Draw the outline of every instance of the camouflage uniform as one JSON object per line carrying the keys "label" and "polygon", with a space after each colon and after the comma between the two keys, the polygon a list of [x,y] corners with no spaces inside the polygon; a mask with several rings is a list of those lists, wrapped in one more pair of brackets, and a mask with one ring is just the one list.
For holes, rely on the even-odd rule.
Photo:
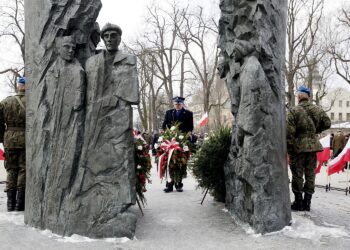
{"label": "camouflage uniform", "polygon": [[[317,162],[316,153],[323,150],[322,146],[319,141],[317,135],[326,129],[330,128],[331,122],[326,113],[319,107],[311,103],[307,100],[301,100],[298,106],[292,108],[288,114],[287,123],[287,147],[289,155],[293,156],[294,160],[293,164],[290,164],[292,175],[292,190],[295,195],[301,195],[303,192],[311,196],[314,192],[315,184],[315,172]],[[305,173],[305,184],[303,179]]]}
{"label": "camouflage uniform", "polygon": [[5,168],[7,172],[7,178],[6,191],[10,196],[14,196],[14,203],[16,200],[16,191],[17,193],[17,199],[21,197],[24,201],[25,179],[26,170],[25,163],[25,109],[20,104],[17,98],[21,101],[25,108],[25,99],[24,91],[20,91],[17,95],[9,97],[0,102],[0,143],[4,143]]}

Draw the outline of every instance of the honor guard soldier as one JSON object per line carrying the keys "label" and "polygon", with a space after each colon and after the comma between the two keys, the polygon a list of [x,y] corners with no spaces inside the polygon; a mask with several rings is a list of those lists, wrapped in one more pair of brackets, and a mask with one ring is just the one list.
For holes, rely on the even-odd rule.
{"label": "honor guard soldier", "polygon": [[5,163],[5,167],[7,174],[6,188],[4,192],[7,192],[7,209],[9,212],[14,211],[24,211],[25,205],[25,184],[26,180],[25,143],[25,124],[26,116],[25,107],[26,103],[25,98],[25,77],[19,77],[17,88],[18,94],[6,98],[0,102],[0,143],[3,143],[4,147]]}
{"label": "honor guard soldier", "polygon": [[295,211],[310,211],[312,194],[314,193],[315,185],[315,173],[317,162],[316,152],[322,151],[323,149],[321,144],[317,135],[323,131],[330,128],[331,124],[331,120],[323,110],[310,102],[310,90],[304,86],[299,87],[297,92],[298,106],[291,108],[288,114],[287,121],[287,146],[288,154],[293,157],[293,162],[290,166],[292,174],[292,190],[295,196],[295,200],[291,206],[291,209]]}
{"label": "honor guard soldier", "polygon": [[[163,124],[162,125],[162,129],[164,130],[168,128],[170,128],[174,125],[178,123],[179,125],[179,129],[181,133],[185,133],[192,132],[193,130],[193,113],[190,111],[184,108],[184,102],[185,98],[177,96],[173,98],[174,109],[171,109],[167,111],[166,112]],[[183,185],[182,180],[183,173],[179,179],[180,179],[177,184],[176,182],[175,184],[171,175],[171,181],[166,183],[166,187],[164,190],[165,193],[173,191],[173,189],[174,183],[175,187],[178,192],[182,192]]]}

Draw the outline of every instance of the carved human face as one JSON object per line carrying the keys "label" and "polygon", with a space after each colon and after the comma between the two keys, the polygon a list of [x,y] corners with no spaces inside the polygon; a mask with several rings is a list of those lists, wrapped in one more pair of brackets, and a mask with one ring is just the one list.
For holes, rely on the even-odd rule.
{"label": "carved human face", "polygon": [[117,51],[118,49],[118,47],[121,41],[121,35],[115,31],[113,30],[108,30],[110,31],[106,31],[103,35],[103,40],[105,44],[107,51]]}
{"label": "carved human face", "polygon": [[67,61],[69,62],[73,60],[75,52],[76,46],[74,43],[70,42],[63,42],[63,43],[59,50],[59,53],[62,59]]}

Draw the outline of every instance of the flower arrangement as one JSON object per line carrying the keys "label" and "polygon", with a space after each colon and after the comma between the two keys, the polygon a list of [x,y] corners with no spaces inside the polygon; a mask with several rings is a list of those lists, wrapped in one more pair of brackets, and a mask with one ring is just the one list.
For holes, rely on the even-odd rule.
{"label": "flower arrangement", "polygon": [[151,160],[149,153],[149,146],[145,141],[140,135],[136,135],[134,136],[135,146],[135,161],[136,183],[136,190],[137,196],[139,200],[142,204],[144,206],[146,202],[146,199],[143,193],[147,191],[146,187],[146,183],[151,183],[151,182],[150,178],[151,174],[150,172],[152,167]]}
{"label": "flower arrangement", "polygon": [[191,155],[192,143],[189,141],[190,133],[184,134],[180,132],[177,125],[175,125],[161,133],[157,143],[155,145],[156,155],[156,159],[158,163],[160,178],[162,179],[165,177],[167,180],[170,176],[174,176],[173,181],[178,182],[181,175],[184,179],[186,176],[187,163]]}

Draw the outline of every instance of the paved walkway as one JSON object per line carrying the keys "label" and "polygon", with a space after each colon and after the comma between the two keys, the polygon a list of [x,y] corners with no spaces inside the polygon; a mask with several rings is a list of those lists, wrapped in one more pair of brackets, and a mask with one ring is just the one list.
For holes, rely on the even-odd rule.
{"label": "paved walkway", "polygon": [[201,190],[195,190],[196,183],[194,179],[189,176],[184,182],[184,193],[173,192],[165,194],[162,190],[165,183],[161,184],[157,174],[153,168],[153,183],[149,185],[146,194],[148,202],[147,207],[143,210],[146,216],[142,217],[137,207],[133,208],[139,215],[136,235],[136,239],[131,241],[124,239],[115,239],[93,240],[77,236],[63,238],[46,231],[42,231],[28,227],[23,222],[23,213],[6,213],[6,198],[3,190],[5,185],[0,185],[0,249],[9,250],[27,250],[31,249],[36,250],[46,249],[55,250],[67,249],[71,250],[76,249],[86,250],[91,249],[174,249],[178,250],[183,249],[291,249],[349,249],[350,243],[349,233],[350,229],[350,197],[338,192],[327,193],[319,188],[313,200],[313,209],[310,214],[301,212],[293,215],[293,227],[287,227],[284,231],[264,236],[247,233],[242,227],[236,225],[224,208],[224,204],[215,202],[209,195],[203,205],[199,205],[203,195]]}

